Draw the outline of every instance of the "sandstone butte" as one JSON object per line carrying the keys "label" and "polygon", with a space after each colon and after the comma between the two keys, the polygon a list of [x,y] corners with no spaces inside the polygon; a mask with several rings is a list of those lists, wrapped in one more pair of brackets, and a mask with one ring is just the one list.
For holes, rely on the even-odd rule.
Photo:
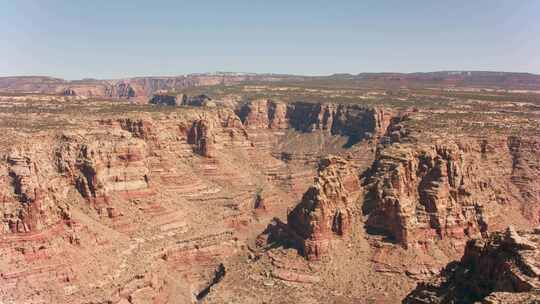
{"label": "sandstone butte", "polygon": [[[537,303],[540,299],[538,262],[540,237],[536,228],[540,219],[540,140],[535,117],[527,122],[533,125],[532,132],[469,132],[456,125],[467,120],[466,114],[458,120],[444,116],[467,104],[454,101],[442,112],[421,104],[407,108],[386,104],[293,101],[287,103],[275,98],[249,99],[229,105],[220,96],[159,93],[149,99],[152,106],[74,98],[81,88],[71,85],[57,97],[37,94],[25,96],[26,111],[5,111],[0,156],[0,195],[2,219],[0,233],[0,299],[5,303],[400,303]],[[526,126],[521,115],[501,111],[500,118],[506,124],[513,119]],[[147,83],[140,79],[119,95],[136,94]],[[17,99],[8,95],[0,100],[9,110]],[[493,118],[483,112],[476,112],[475,120]],[[498,104],[489,104],[494,112],[500,110]]]}

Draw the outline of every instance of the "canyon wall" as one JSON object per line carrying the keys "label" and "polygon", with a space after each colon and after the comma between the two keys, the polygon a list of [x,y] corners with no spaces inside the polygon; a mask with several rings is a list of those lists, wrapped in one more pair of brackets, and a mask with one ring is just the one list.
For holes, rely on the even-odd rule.
{"label": "canyon wall", "polygon": [[150,104],[162,105],[173,106],[215,106],[210,97],[204,94],[195,96],[190,96],[183,94],[174,95],[170,94],[154,94],[149,101]]}
{"label": "canyon wall", "polygon": [[[371,168],[364,172],[359,169],[357,159],[341,160],[322,159],[333,164],[327,167],[319,166],[318,176],[315,182],[303,196],[300,203],[289,213],[286,226],[278,225],[273,240],[283,237],[286,243],[300,243],[297,247],[308,259],[315,260],[331,253],[329,249],[331,241],[347,234],[352,222],[359,226],[364,225],[369,235],[384,235],[387,241],[401,245],[405,249],[412,248],[414,253],[427,252],[432,248],[445,248],[448,260],[463,250],[467,241],[472,238],[487,236],[489,232],[504,229],[509,223],[524,227],[538,224],[540,220],[540,206],[538,178],[540,173],[538,139],[534,137],[521,136],[507,136],[473,137],[449,136],[442,138],[429,132],[419,132],[408,128],[409,117],[415,115],[414,109],[390,116],[388,111],[370,110],[354,115],[361,107],[344,105],[297,103],[289,105],[269,100],[258,100],[245,104],[238,113],[247,129],[283,129],[287,127],[303,132],[318,131],[331,134],[348,134],[354,130],[358,134],[366,134],[368,129],[380,138]],[[362,196],[342,186],[343,175],[362,181]],[[433,267],[438,263],[428,258],[425,262]],[[299,125],[297,117],[305,117]],[[360,208],[362,213],[349,212]],[[336,223],[346,231],[335,228]]]}
{"label": "canyon wall", "polygon": [[428,281],[422,282],[404,299],[403,303],[417,304],[422,303],[481,303],[489,303],[494,304],[501,303],[537,303],[540,298],[540,277],[539,264],[537,259],[538,251],[538,231],[516,231],[512,226],[504,232],[493,233],[486,239],[475,239],[468,242],[460,262],[452,262],[443,269],[440,274]]}
{"label": "canyon wall", "polygon": [[[31,134],[17,131],[17,140],[10,148],[1,152],[0,179],[2,228],[0,235],[1,294],[4,299],[37,303],[44,297],[50,302],[86,303],[91,301],[121,303],[133,298],[154,298],[167,303],[167,295],[175,294],[189,300],[206,288],[220,263],[241,251],[247,238],[259,233],[271,218],[292,209],[310,184],[318,167],[321,172],[311,194],[306,194],[304,207],[314,211],[305,215],[320,221],[306,237],[306,251],[315,258],[326,250],[327,233],[348,237],[352,208],[350,198],[336,192],[346,189],[352,195],[359,195],[358,178],[344,159],[328,158],[319,163],[319,153],[284,154],[279,145],[289,141],[287,132],[297,132],[301,138],[324,131],[317,129],[296,130],[264,128],[253,129],[251,123],[244,123],[231,109],[183,107],[172,111],[135,113],[110,113],[81,117],[76,125],[54,130],[43,129]],[[359,109],[356,114],[371,121],[360,131],[374,134],[380,132],[372,122],[375,109]],[[299,125],[297,117],[287,117],[288,124]],[[183,292],[168,293],[175,287]]]}
{"label": "canyon wall", "polygon": [[[0,234],[0,297],[14,302],[91,303],[135,303],[139,300],[157,303],[188,303],[214,285],[219,272],[225,282],[234,274],[250,283],[254,276],[263,286],[272,277],[288,284],[356,284],[355,278],[363,279],[362,293],[376,288],[370,278],[381,280],[381,289],[413,282],[459,254],[472,238],[486,238],[490,232],[502,230],[509,224],[524,227],[538,224],[540,213],[539,173],[540,149],[538,137],[521,135],[460,136],[444,134],[441,130],[413,129],[409,118],[419,113],[363,105],[301,102],[289,103],[265,99],[247,102],[236,109],[207,105],[208,99],[199,95],[197,107],[153,107],[147,112],[68,112],[60,128],[6,129],[9,145],[0,146],[0,188],[2,227]],[[273,265],[271,274],[260,270],[257,262],[244,266],[244,253],[250,261],[263,260]],[[191,97],[157,100],[156,104],[183,104]],[[346,270],[316,273],[327,261],[330,268]],[[259,236],[261,231],[276,230],[276,235]],[[304,257],[284,251],[290,247],[298,250]],[[265,243],[261,254],[252,243]],[[344,275],[354,269],[357,276]]]}
{"label": "canyon wall", "polygon": [[[68,212],[64,201],[65,197],[60,197],[53,194],[51,190],[66,186],[63,182],[49,176],[53,170],[52,166],[43,167],[39,166],[39,160],[48,156],[43,153],[35,153],[28,147],[14,147],[8,155],[3,155],[1,186],[2,206],[2,234],[29,233],[42,230],[50,227],[68,217]],[[38,149],[45,146],[36,145]]]}
{"label": "canyon wall", "polygon": [[249,102],[241,106],[237,112],[247,129],[286,129],[290,128],[300,132],[309,132],[320,130],[332,135],[342,135],[350,138],[346,145],[350,146],[364,139],[369,139],[383,134],[388,126],[392,115],[391,111],[385,111],[379,108],[350,104],[315,103],[303,102],[285,103],[266,99],[262,99]]}
{"label": "canyon wall", "polygon": [[[122,302],[129,298],[161,298],[176,294],[172,289],[181,288],[188,300],[190,294],[206,284],[205,273],[211,273],[217,262],[239,249],[229,227],[241,227],[250,211],[251,197],[255,185],[249,185],[251,178],[265,180],[253,170],[242,173],[207,157],[232,153],[229,148],[242,155],[250,146],[240,121],[231,111],[205,112],[185,109],[181,114],[141,114],[86,118],[78,127],[32,135],[1,155],[0,171],[2,228],[0,232],[1,298],[13,302],[38,303],[43,299],[52,303]],[[180,235],[186,244],[176,245],[172,235]],[[212,229],[205,229],[207,221],[215,223]],[[177,287],[179,276],[190,276],[179,281],[184,285]],[[172,298],[169,303],[186,303]],[[122,290],[119,294],[114,286],[118,283]],[[103,282],[97,287],[91,282]]]}
{"label": "canyon wall", "polygon": [[376,157],[367,180],[369,191],[363,207],[364,213],[368,215],[367,228],[387,234],[396,242],[406,247],[415,244],[426,244],[439,240],[448,240],[459,248],[463,247],[467,239],[484,235],[489,231],[498,230],[513,222],[523,225],[538,224],[540,217],[540,205],[538,179],[540,171],[538,165],[539,158],[538,139],[514,136],[495,136],[488,138],[460,137],[434,138],[430,141],[422,140],[422,136],[432,137],[426,134],[408,135],[404,126],[399,123],[389,129],[388,136],[378,148]]}
{"label": "canyon wall", "polygon": [[301,250],[306,257],[311,260],[316,260],[327,254],[333,240],[343,237],[350,237],[354,225],[358,225],[358,202],[361,192],[358,172],[354,166],[342,158],[330,156],[321,160],[319,164],[318,173],[313,185],[305,193],[301,201],[288,215],[287,221],[290,228],[302,239]]}

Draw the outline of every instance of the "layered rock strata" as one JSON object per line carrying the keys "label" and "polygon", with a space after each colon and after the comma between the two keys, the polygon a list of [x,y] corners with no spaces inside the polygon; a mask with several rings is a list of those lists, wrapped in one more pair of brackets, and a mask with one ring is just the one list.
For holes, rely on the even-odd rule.
{"label": "layered rock strata", "polygon": [[374,232],[387,234],[396,242],[406,247],[416,244],[423,244],[440,240],[447,240],[459,248],[463,247],[467,239],[484,235],[489,231],[497,230],[512,222],[527,223],[537,223],[539,219],[538,212],[539,205],[537,180],[539,172],[537,142],[516,137],[480,138],[456,138],[450,137],[443,139],[421,140],[421,134],[409,135],[405,127],[399,122],[389,128],[388,137],[384,138],[376,153],[376,159],[367,178],[369,192],[363,207],[364,211],[369,217],[366,226]]}
{"label": "layered rock strata", "polygon": [[468,242],[463,256],[459,262],[452,262],[437,276],[429,281],[420,283],[402,302],[416,304],[423,303],[474,303],[478,300],[482,303],[537,303],[540,299],[540,264],[538,260],[540,242],[537,231],[517,232],[513,227],[509,227],[505,232],[491,234],[487,239],[475,239]]}
{"label": "layered rock strata", "polygon": [[[168,289],[180,287],[188,296],[199,293],[210,283],[217,266],[240,251],[246,238],[255,236],[273,216],[285,213],[305,191],[316,172],[319,153],[293,154],[279,150],[296,130],[246,127],[233,111],[225,108],[168,108],[156,107],[155,111],[139,113],[103,113],[82,115],[74,125],[60,129],[44,129],[35,134],[18,133],[10,151],[1,150],[0,172],[2,229],[0,236],[0,257],[1,270],[0,275],[2,298],[12,301],[39,302],[40,295],[28,292],[35,289],[50,302],[63,303],[107,302],[120,303],[134,299],[167,299]],[[306,208],[313,208],[314,219],[320,222],[306,238],[306,252],[315,257],[322,256],[329,240],[349,236],[351,208],[342,194],[333,194],[333,189],[357,195],[357,179],[344,172],[352,172],[354,168],[338,158],[330,158],[320,164],[319,194],[306,195]],[[309,133],[298,133],[300,141],[292,141],[297,146]],[[45,284],[44,277],[50,278],[50,284]],[[99,288],[89,282],[99,282]],[[160,272],[156,277],[147,274]]]}
{"label": "layered rock strata", "polygon": [[328,253],[331,242],[335,239],[350,236],[358,209],[358,199],[361,194],[358,173],[345,159],[330,156],[321,160],[319,164],[319,171],[314,183],[303,196],[302,200],[289,214],[287,219],[289,227],[303,239],[301,246],[303,253],[308,259],[315,260],[319,259]]}
{"label": "layered rock strata", "polygon": [[64,220],[69,220],[69,211],[64,202],[65,197],[52,193],[56,189],[65,185],[61,180],[44,178],[52,171],[52,166],[42,167],[38,164],[42,161],[36,160],[46,156],[42,153],[36,155],[27,147],[14,147],[8,155],[4,156],[5,164],[0,167],[2,171],[2,178],[0,178],[2,207],[2,225],[1,234],[34,233],[51,227]]}
{"label": "layered rock strata", "polygon": [[31,76],[13,77],[0,77],[0,90],[9,92],[24,93],[57,94],[67,96],[78,96],[88,98],[98,98],[131,99],[145,104],[152,95],[160,92],[177,91],[192,87],[228,84],[235,84],[250,80],[267,81],[274,81],[284,78],[270,75],[252,75],[228,73],[222,74],[193,74],[169,77],[138,77],[114,80],[107,80],[87,79],[68,81],[63,79],[48,77]]}
{"label": "layered rock strata", "polygon": [[284,129],[291,128],[298,131],[305,132],[310,132],[318,130],[326,132],[332,135],[341,135],[349,137],[348,147],[363,139],[370,138],[383,134],[388,126],[392,114],[381,109],[356,105],[321,103],[296,102],[287,104],[282,102],[264,99],[249,102],[241,106],[238,113],[243,122],[248,129],[259,129],[263,128],[274,129]]}
{"label": "layered rock strata", "polygon": [[213,153],[214,138],[212,132],[212,128],[209,121],[205,120],[199,120],[194,122],[189,132],[188,137],[188,142],[194,146],[194,152],[206,157],[212,157]]}

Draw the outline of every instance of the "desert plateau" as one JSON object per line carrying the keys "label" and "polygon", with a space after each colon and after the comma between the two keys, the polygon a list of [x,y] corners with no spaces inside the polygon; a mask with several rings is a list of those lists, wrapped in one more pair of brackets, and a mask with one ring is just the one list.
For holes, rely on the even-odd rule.
{"label": "desert plateau", "polygon": [[176,78],[139,78],[116,81],[70,81],[33,77],[0,78],[1,96],[0,190],[2,219],[0,242],[0,295],[5,303],[397,303],[534,303],[539,300],[540,199],[540,75],[473,72],[449,73],[340,75],[324,77],[225,74],[189,75]]}

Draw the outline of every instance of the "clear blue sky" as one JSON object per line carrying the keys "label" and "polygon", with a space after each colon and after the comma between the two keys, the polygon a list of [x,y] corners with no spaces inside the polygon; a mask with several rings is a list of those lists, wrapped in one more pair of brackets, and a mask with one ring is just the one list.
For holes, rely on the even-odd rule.
{"label": "clear blue sky", "polygon": [[15,75],[48,75],[73,79],[85,77],[108,78],[148,75],[175,75],[196,72],[224,71],[311,74],[351,73],[385,71],[406,72],[444,70],[484,70],[517,71],[540,73],[540,1],[530,0],[509,1],[489,0],[422,1],[384,0],[362,1],[275,0],[271,1],[199,0],[184,1],[56,0],[0,0],[0,76]]}

